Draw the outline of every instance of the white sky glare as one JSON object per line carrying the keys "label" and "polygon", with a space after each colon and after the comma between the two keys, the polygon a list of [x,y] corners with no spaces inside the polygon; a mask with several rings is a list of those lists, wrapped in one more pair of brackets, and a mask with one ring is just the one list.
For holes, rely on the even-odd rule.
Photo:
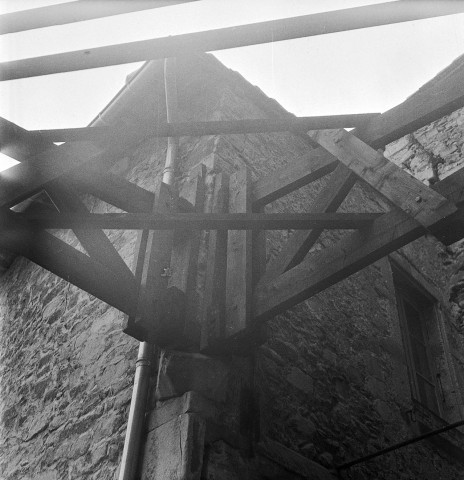
{"label": "white sky glare", "polygon": [[[303,116],[385,111],[403,100],[464,52],[464,14],[339,33],[215,52],[216,57],[229,67],[240,72],[243,76],[296,115]],[[203,0],[196,2],[72,24],[0,36],[0,61],[5,61],[184,33],[378,3],[386,0]],[[139,64],[125,65],[4,82],[0,83],[0,115],[27,129],[67,128],[85,126],[101,111],[123,85],[127,74],[133,71]],[[65,2],[61,0],[0,0],[0,14]],[[0,157],[0,169],[7,168]]]}

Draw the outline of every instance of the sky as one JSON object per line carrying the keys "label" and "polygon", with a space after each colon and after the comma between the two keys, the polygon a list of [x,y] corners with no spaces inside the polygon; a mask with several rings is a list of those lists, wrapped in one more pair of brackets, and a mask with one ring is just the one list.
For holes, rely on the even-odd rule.
{"label": "sky", "polygon": [[[373,112],[382,112],[401,102],[464,52],[464,14],[385,26],[227,50],[214,53],[220,61],[238,72],[295,115],[302,116]],[[0,36],[0,62],[190,32],[379,3],[386,0],[202,0],[196,2],[84,22]],[[27,129],[85,127],[105,106],[123,86],[126,75],[139,67],[139,63],[4,82],[0,82],[0,115]],[[65,2],[61,0],[0,0],[0,14]],[[0,170],[13,164],[12,160],[0,153]]]}

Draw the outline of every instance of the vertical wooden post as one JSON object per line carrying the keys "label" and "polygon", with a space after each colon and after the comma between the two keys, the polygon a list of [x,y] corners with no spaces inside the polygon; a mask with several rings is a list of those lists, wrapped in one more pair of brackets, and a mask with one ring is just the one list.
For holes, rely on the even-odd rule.
{"label": "vertical wooden post", "polygon": [[[201,350],[204,350],[216,340],[224,337],[225,317],[225,294],[227,259],[227,231],[223,231],[211,230],[209,234],[207,250],[205,284],[202,304],[200,308],[201,334],[201,340],[200,344]],[[215,176],[214,183],[214,189],[211,207],[207,213],[223,213],[227,211],[228,206],[229,184],[229,176],[224,173],[219,173]]]}
{"label": "vertical wooden post", "polygon": [[[263,230],[253,232],[252,237],[252,282],[253,288],[257,285],[259,281],[264,274],[266,270],[266,232],[267,231]],[[254,213],[265,213],[265,206],[260,206],[252,209]]]}
{"label": "vertical wooden post", "polygon": [[[173,232],[165,230],[152,230],[142,233],[139,242],[140,249],[137,263],[136,278],[140,283],[138,299],[137,312],[134,318],[129,318],[124,332],[142,341],[149,340],[161,345],[167,341],[167,332],[164,327],[173,320],[166,318],[166,311],[167,297],[166,293],[169,276],[170,262],[172,246]],[[163,182],[159,182],[155,194],[154,210],[158,213],[168,213],[174,210],[175,199],[171,188]],[[170,332],[175,325],[171,325],[168,329]]]}
{"label": "vertical wooden post", "polygon": [[[228,232],[227,255],[226,296],[225,334],[226,338],[234,335],[249,326],[251,321],[252,291],[252,232],[243,230],[232,230]],[[251,176],[248,168],[244,167],[231,176],[229,188],[229,213],[242,213],[251,212]]]}
{"label": "vertical wooden post", "polygon": [[[200,334],[199,327],[196,322],[195,287],[200,239],[200,231],[177,231],[174,233],[173,248],[171,258],[171,276],[168,283],[168,289],[176,288],[186,296],[186,305],[184,335],[185,339],[178,339],[189,344],[195,344],[198,346]],[[179,196],[191,204],[196,212],[202,212],[204,204],[205,184],[206,169],[205,165],[201,164],[192,170],[186,183],[184,184]]]}

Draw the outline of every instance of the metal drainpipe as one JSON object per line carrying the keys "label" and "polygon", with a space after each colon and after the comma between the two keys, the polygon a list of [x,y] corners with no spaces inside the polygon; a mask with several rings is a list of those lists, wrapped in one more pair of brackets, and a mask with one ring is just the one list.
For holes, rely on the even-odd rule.
{"label": "metal drainpipe", "polygon": [[[154,346],[146,342],[140,342],[139,347],[133,389],[126,434],[119,476],[119,480],[133,480],[137,470],[141,440],[144,425],[152,359],[154,355]],[[166,58],[164,64],[165,89],[166,101],[167,123],[176,121],[177,109],[177,94],[175,70],[176,58]],[[173,185],[177,155],[177,139],[169,137],[165,164],[162,181],[169,185]]]}

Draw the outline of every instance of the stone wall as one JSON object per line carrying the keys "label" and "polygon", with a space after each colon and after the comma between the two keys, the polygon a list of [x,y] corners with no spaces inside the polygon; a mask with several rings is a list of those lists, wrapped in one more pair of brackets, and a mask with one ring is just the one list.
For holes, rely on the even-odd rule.
{"label": "stone wall", "polygon": [[[198,354],[164,352],[151,395],[142,478],[168,473],[172,467],[181,479],[178,464],[189,465],[192,478],[239,480],[247,478],[332,478],[326,469],[417,434],[421,424],[430,425],[437,419],[427,417],[412,401],[389,259],[383,259],[269,322],[263,329],[265,341],[248,359],[227,355],[217,359]],[[133,378],[137,342],[121,332],[123,321],[121,313],[23,259],[17,259],[0,280],[0,419],[1,479],[117,478]],[[179,105],[183,121],[273,117],[288,115],[281,107],[209,56],[181,61],[178,74]],[[458,382],[463,376],[463,341],[458,329],[456,305],[449,304],[446,292],[459,249],[446,249],[429,237],[414,242],[391,259],[429,285],[442,309],[436,359],[443,372],[445,400],[442,413],[449,422],[463,417]],[[218,170],[232,172],[246,164],[255,179],[310,153],[311,146],[305,138],[286,133],[180,139],[181,166],[177,174],[178,188],[184,184],[189,170],[199,163],[208,165],[207,186],[211,192]],[[419,478],[455,480],[462,477],[463,467],[450,447],[462,441],[456,435],[444,447],[424,441],[345,472],[345,478]],[[165,139],[150,139],[116,161],[113,171],[153,191],[155,177],[161,173],[166,147]],[[149,122],[154,112],[164,119],[161,63],[154,80],[155,87],[143,105],[134,105],[120,121],[135,129],[139,122]],[[306,211],[326,182],[325,178],[270,205],[269,211]],[[341,207],[345,211],[381,211],[386,205],[365,188],[357,185]],[[445,136],[443,151],[433,139],[434,154],[450,160],[437,168],[440,175],[458,164],[459,139],[453,148]],[[136,240],[134,232],[112,232],[110,239],[130,265]],[[276,255],[292,232],[268,232],[266,243],[268,259]],[[388,147],[385,153],[398,161],[402,149],[408,154],[418,148],[414,143]],[[336,241],[343,233],[335,232],[322,236],[312,254]],[[197,298],[201,301],[206,259],[199,255]],[[117,211],[106,204],[87,196],[85,200],[94,212]],[[422,180],[430,175],[410,158],[409,164]],[[445,129],[457,137],[459,112]],[[181,438],[181,443],[159,443],[160,428],[166,438]],[[57,234],[76,246],[74,235],[66,232]],[[195,446],[188,456],[185,449],[189,438]],[[429,149],[425,133],[417,136]],[[198,311],[189,313],[198,322]]]}

